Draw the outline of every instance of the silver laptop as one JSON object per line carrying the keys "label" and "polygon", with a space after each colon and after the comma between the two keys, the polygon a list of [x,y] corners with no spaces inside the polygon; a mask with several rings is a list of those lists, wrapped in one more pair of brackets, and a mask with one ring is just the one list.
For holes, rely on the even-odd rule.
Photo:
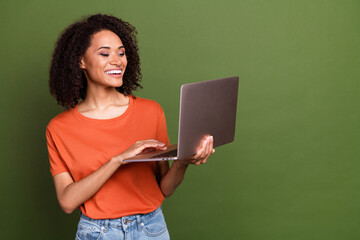
{"label": "silver laptop", "polygon": [[181,85],[180,106],[178,136],[178,144],[174,144],[168,147],[165,151],[161,150],[156,150],[150,153],[145,154],[141,154],[131,158],[125,159],[124,162],[162,161],[182,159],[194,155],[205,136],[210,135],[214,137],[214,148],[231,142],[234,140],[236,116],[239,76],[225,78]]}

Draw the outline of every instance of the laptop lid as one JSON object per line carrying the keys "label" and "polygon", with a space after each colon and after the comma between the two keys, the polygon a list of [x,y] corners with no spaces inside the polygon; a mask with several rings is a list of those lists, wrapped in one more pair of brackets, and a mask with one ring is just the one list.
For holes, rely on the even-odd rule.
{"label": "laptop lid", "polygon": [[236,114],[238,94],[238,90],[239,76],[225,78],[181,85],[179,122],[178,143],[178,158],[181,159],[195,154],[198,148],[205,136],[210,135],[214,136],[214,148],[234,141],[236,118]]}

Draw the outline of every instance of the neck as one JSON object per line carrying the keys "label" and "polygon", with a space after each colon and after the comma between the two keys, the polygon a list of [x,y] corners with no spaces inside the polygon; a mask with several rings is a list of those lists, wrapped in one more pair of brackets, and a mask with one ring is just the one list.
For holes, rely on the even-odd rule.
{"label": "neck", "polygon": [[112,105],[127,105],[129,101],[127,97],[120,93],[114,88],[113,87],[97,89],[91,88],[88,87],[87,89],[86,96],[85,100],[80,104],[87,109],[96,109],[100,110]]}

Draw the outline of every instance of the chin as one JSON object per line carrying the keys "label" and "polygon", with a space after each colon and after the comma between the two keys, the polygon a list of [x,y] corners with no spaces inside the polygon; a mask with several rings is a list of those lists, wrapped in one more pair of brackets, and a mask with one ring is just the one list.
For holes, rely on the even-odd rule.
{"label": "chin", "polygon": [[118,81],[110,83],[111,86],[117,88],[117,87],[121,87],[123,85],[123,81],[121,80],[122,81]]}

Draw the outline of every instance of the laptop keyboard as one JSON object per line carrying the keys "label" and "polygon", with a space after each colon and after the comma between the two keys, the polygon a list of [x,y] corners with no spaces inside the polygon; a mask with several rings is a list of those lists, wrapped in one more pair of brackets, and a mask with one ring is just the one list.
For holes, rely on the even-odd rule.
{"label": "laptop keyboard", "polygon": [[154,157],[149,157],[152,158],[156,158],[171,157],[176,157],[177,155],[177,149],[175,149],[173,150],[168,152],[153,156]]}

